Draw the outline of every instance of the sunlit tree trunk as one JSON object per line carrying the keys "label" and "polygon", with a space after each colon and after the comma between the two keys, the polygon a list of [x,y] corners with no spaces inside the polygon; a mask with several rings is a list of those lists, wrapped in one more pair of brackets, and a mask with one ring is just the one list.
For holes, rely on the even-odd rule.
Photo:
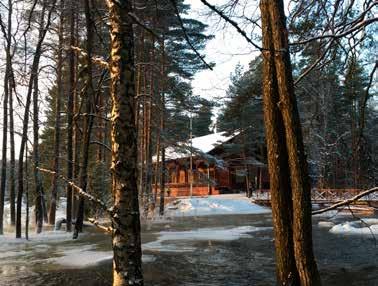
{"label": "sunlit tree trunk", "polygon": [[292,191],[293,205],[293,231],[294,251],[296,264],[302,286],[321,284],[319,275],[313,252],[312,237],[311,196],[311,189],[306,158],[304,148],[301,126],[297,104],[294,92],[294,84],[292,76],[292,70],[289,51],[288,38],[288,32],[286,28],[286,19],[284,13],[284,4],[282,0],[280,1],[270,1],[269,6],[269,12],[272,31],[272,37],[274,49],[274,61],[277,79],[279,98],[279,105],[283,119],[285,129],[286,143],[290,173],[290,179]]}
{"label": "sunlit tree trunk", "polygon": [[272,37],[272,30],[269,12],[269,4],[270,0],[262,0],[260,3],[263,39],[263,48],[265,49],[263,53],[263,93],[265,130],[268,153],[268,163],[270,178],[271,201],[275,236],[276,267],[277,281],[277,285],[299,285],[298,275],[295,263],[292,226],[293,221],[292,214],[293,209],[292,205],[289,169],[285,138],[285,132],[283,123],[283,119],[278,106],[279,101],[278,86],[274,61],[274,55]]}
{"label": "sunlit tree trunk", "polygon": [[138,286],[143,285],[141,254],[140,217],[137,187],[137,130],[135,120],[135,91],[134,74],[135,70],[134,59],[134,37],[132,23],[128,13],[132,12],[131,1],[123,0],[118,1],[110,0],[108,3],[110,15],[111,53],[111,86],[112,108],[111,116],[112,128],[111,136],[112,140],[112,163],[111,167],[112,177],[112,189],[114,201],[112,222],[113,228],[113,249],[114,253],[113,266],[113,286],[134,285]]}

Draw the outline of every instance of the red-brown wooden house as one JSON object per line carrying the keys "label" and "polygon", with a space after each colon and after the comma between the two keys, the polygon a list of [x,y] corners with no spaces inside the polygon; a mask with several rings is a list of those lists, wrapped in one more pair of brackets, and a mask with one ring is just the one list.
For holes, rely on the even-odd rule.
{"label": "red-brown wooden house", "polygon": [[[241,144],[243,137],[243,133],[236,133],[229,136],[222,132],[194,138],[193,137],[192,142],[179,143],[166,149],[166,172],[167,176],[166,191],[168,196],[200,196],[225,193],[233,193],[242,192],[253,186],[258,189],[269,189],[269,177],[267,167],[265,163],[266,154],[265,147],[259,146],[253,150],[246,150],[245,144]],[[192,160],[192,179],[191,181],[190,162]]]}

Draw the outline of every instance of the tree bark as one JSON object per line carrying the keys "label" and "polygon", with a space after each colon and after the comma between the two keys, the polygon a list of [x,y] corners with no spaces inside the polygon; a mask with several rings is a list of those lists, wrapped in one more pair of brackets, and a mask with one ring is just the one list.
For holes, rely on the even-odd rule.
{"label": "tree bark", "polygon": [[[69,49],[69,85],[67,107],[67,178],[69,181],[73,181],[73,168],[74,170],[73,161],[73,140],[74,136],[73,128],[74,100],[76,91],[75,84],[75,55],[73,49]],[[72,186],[67,183],[66,192],[67,205],[66,210],[66,231],[71,233],[72,227],[72,214],[73,212],[72,207],[74,198],[72,191]],[[72,0],[70,2],[70,45],[71,47],[75,45],[75,13],[76,1]]]}
{"label": "tree bark", "polygon": [[111,29],[111,86],[112,108],[111,118],[112,126],[112,163],[111,167],[112,177],[112,189],[114,201],[112,223],[114,230],[112,235],[114,256],[113,263],[113,286],[133,285],[138,286],[143,285],[141,254],[140,217],[137,184],[137,130],[135,122],[135,89],[134,74],[135,70],[134,59],[134,37],[132,23],[128,13],[132,12],[131,1],[123,0],[118,1],[108,0],[110,16]]}
{"label": "tree bark", "polygon": [[15,225],[16,220],[15,211],[15,170],[16,166],[15,159],[15,139],[14,122],[13,99],[13,95],[12,91],[14,88],[14,83],[13,74],[12,72],[11,78],[11,82],[9,92],[9,121],[10,143],[10,159],[9,182],[10,205],[10,207],[11,225]]}
{"label": "tree bark", "polygon": [[38,233],[42,232],[43,223],[46,215],[46,208],[42,180],[39,171],[39,164],[40,160],[39,149],[39,116],[38,97],[39,93],[38,78],[38,74],[34,77],[34,81],[33,88],[34,88],[33,95],[33,164],[34,162],[33,169],[35,189],[35,212],[36,232]]}
{"label": "tree bark", "polygon": [[165,43],[163,37],[161,44],[162,53],[161,56],[161,81],[162,79],[161,88],[161,105],[160,128],[160,137],[161,155],[160,188],[160,194],[159,213],[160,217],[164,215],[165,197],[166,172],[165,153],[165,144],[166,144],[164,136],[165,122],[165,80],[164,82],[165,76]]}
{"label": "tree bark", "polygon": [[9,87],[8,83],[10,71],[9,64],[10,66],[10,55],[9,48],[7,43],[6,56],[6,69],[4,77],[4,87],[3,110],[3,123],[2,157],[1,172],[0,195],[0,235],[4,234],[3,233],[3,221],[4,211],[5,197],[7,169],[7,146],[8,124],[8,109]]}
{"label": "tree bark", "polygon": [[[4,211],[5,197],[7,174],[7,146],[8,124],[8,101],[10,96],[11,88],[10,82],[12,66],[11,65],[11,52],[12,34],[11,36],[12,28],[12,14],[13,8],[12,1],[10,0],[8,2],[8,20],[6,32],[3,30],[6,41],[6,68],[4,78],[3,118],[3,126],[2,159],[1,173],[0,192],[0,235],[4,234],[3,233],[3,223]],[[14,192],[13,194],[13,223],[14,221]],[[12,197],[10,201],[11,205],[12,210]]]}
{"label": "tree bark", "polygon": [[[59,165],[60,143],[60,132],[61,110],[61,100],[63,97],[62,70],[63,60],[62,50],[63,48],[63,32],[64,18],[63,14],[64,8],[64,0],[60,0],[60,8],[61,12],[58,36],[59,40],[57,56],[57,91],[55,105],[56,113],[55,117],[54,144],[54,155],[53,170],[55,173],[52,179],[52,184],[50,204],[48,221],[50,225],[55,225],[56,209],[57,192],[58,184],[58,179],[57,175],[59,172]],[[67,202],[68,204],[68,197]]]}
{"label": "tree bark", "polygon": [[[90,4],[89,0],[84,0],[84,6],[86,22],[87,35],[86,44],[86,57],[85,59],[86,63],[85,72],[83,72],[85,80],[85,88],[83,97],[86,115],[95,112],[92,108],[95,104],[93,83],[92,74],[92,63],[93,37],[94,33],[93,29],[94,25],[92,18]],[[90,141],[93,123],[93,116],[84,116],[83,129],[83,133],[81,145],[81,163],[79,175],[79,185],[82,190],[86,191],[87,187],[88,173],[89,153]],[[84,216],[84,198],[80,197],[78,205],[76,221],[73,236],[74,240],[78,237],[78,233],[82,231]]]}
{"label": "tree bark", "polygon": [[290,179],[292,191],[293,203],[293,231],[294,251],[296,264],[302,286],[313,285],[321,285],[320,278],[313,252],[312,237],[311,198],[311,189],[306,158],[305,154],[300,121],[294,90],[294,85],[288,43],[288,32],[286,28],[286,18],[284,14],[284,5],[282,0],[280,1],[270,1],[270,7],[269,12],[272,31],[272,37],[274,48],[274,60],[277,77],[278,90],[279,94],[279,106],[282,115],[285,128],[286,144],[290,169]]}
{"label": "tree bark", "polygon": [[272,27],[270,22],[269,7],[269,0],[261,0],[260,7],[262,19],[263,46],[264,50],[263,55],[263,89],[264,117],[267,147],[268,151],[268,163],[270,178],[271,199],[274,229],[275,233],[276,269],[277,281],[277,285],[299,285],[299,278],[295,263],[292,225],[293,221],[292,213],[293,209],[291,198],[290,176],[289,172],[288,157],[285,139],[285,133],[282,116],[278,107],[279,99],[275,65],[274,64],[274,55],[272,37]]}

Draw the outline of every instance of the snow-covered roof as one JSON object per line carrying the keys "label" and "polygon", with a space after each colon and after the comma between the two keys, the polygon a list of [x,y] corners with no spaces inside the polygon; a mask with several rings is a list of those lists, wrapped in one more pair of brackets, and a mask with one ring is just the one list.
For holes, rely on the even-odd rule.
{"label": "snow-covered roof", "polygon": [[[192,141],[193,150],[193,154],[204,154],[208,153],[218,146],[226,142],[231,139],[239,133],[232,134],[232,135],[226,137],[226,132],[217,132],[219,133],[214,133],[203,136],[193,138]],[[184,158],[190,156],[190,139],[186,142],[177,143],[175,146],[171,146],[166,149],[166,160]]]}

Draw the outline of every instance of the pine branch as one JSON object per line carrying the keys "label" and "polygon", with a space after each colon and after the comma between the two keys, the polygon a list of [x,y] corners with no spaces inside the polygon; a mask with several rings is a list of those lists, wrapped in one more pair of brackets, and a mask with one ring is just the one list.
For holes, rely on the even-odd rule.
{"label": "pine branch", "polygon": [[312,212],[312,215],[320,214],[337,208],[342,206],[349,205],[354,202],[365,196],[378,191],[378,187],[374,187],[374,188],[367,190],[351,198],[335,204],[326,208]]}
{"label": "pine branch", "polygon": [[188,35],[182,19],[180,15],[180,13],[177,6],[177,2],[174,0],[170,0],[171,3],[174,8],[176,15],[182,30],[186,41],[194,52],[198,56],[208,69],[213,70],[212,66],[205,61],[205,59],[198,51],[194,46],[191,41]]}

